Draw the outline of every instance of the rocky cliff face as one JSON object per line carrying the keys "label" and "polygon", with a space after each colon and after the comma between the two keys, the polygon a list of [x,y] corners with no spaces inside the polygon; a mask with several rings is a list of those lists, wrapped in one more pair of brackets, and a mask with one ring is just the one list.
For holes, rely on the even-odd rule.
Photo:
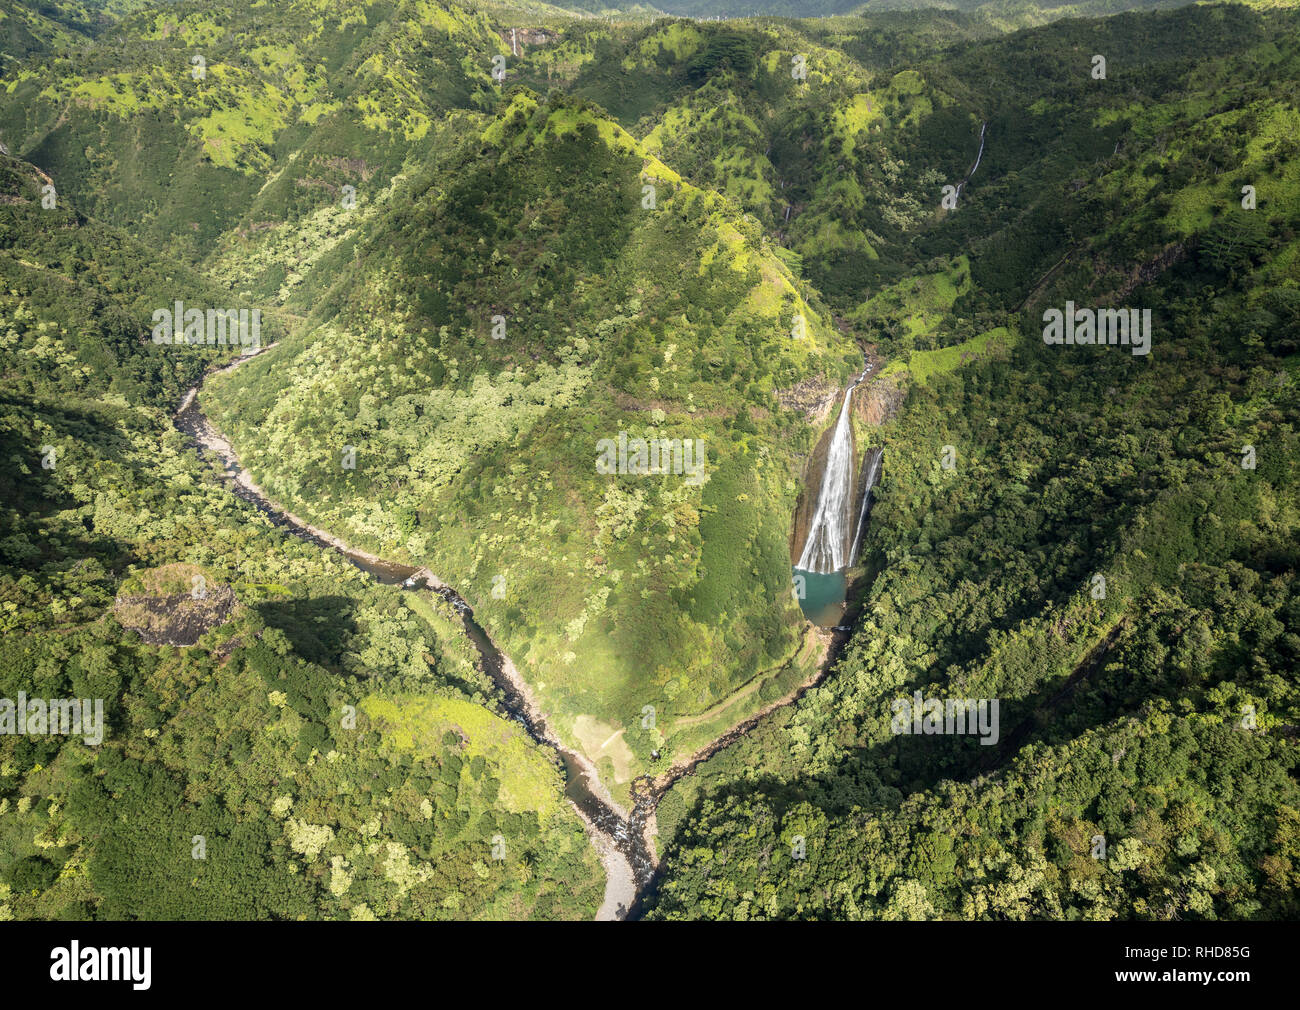
{"label": "rocky cliff face", "polygon": [[844,387],[816,378],[809,378],[788,389],[776,390],[774,396],[784,408],[803,410],[810,425],[820,425],[825,423],[832,408],[839,402]]}
{"label": "rocky cliff face", "polygon": [[905,391],[894,377],[887,378],[881,377],[866,384],[856,392],[853,401],[854,419],[871,427],[883,425],[893,418],[901,406],[905,396]]}

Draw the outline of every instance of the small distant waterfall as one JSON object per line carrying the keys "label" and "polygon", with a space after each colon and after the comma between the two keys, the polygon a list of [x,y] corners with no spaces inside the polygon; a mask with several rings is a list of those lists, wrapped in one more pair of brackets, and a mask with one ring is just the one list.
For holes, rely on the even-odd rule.
{"label": "small distant waterfall", "polygon": [[805,571],[826,574],[847,568],[848,528],[854,488],[853,442],[849,408],[855,382],[846,392],[839,417],[828,452],[816,509],[802,553],[796,567]]}
{"label": "small distant waterfall", "polygon": [[975,162],[963,180],[958,184],[957,191],[959,197],[966,184],[978,168],[982,158],[985,142],[987,121],[981,123],[979,146]]}

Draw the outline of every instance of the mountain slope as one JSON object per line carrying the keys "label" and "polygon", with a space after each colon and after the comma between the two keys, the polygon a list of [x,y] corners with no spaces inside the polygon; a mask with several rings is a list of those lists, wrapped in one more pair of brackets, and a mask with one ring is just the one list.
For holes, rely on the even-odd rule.
{"label": "mountain slope", "polygon": [[[989,153],[955,211],[918,227],[925,251],[971,250],[968,263],[904,278],[864,304],[859,321],[883,328],[881,346],[904,351],[876,382],[908,391],[896,414],[871,435],[885,444],[884,480],[864,550],[870,555],[861,622],[825,686],[681,783],[658,810],[668,860],[650,916],[913,918],[1282,918],[1294,916],[1295,780],[1300,614],[1294,589],[1300,554],[1296,482],[1298,226],[1289,130],[1297,105],[1268,99],[1300,79],[1294,33],[1272,34],[1249,11],[1215,8],[1091,26],[1093,31],[1158,30],[1167,41],[1140,75],[1152,97],[1111,114],[1066,102],[1049,121],[1006,113],[990,128]],[[1149,309],[1153,320],[1149,350],[1045,343],[1044,324],[1066,305]],[[901,735],[893,723],[899,698],[996,700],[1000,718],[988,745],[970,735]],[[989,44],[946,67],[1002,65],[1010,78],[1042,80],[991,58],[1014,46],[1028,59],[1051,58],[1043,43],[1077,37],[1085,26],[1066,24]],[[1242,48],[1209,55],[1180,41],[1240,20]],[[1040,164],[1025,156],[1039,132],[1053,137]],[[1012,308],[997,331],[986,330],[996,306]]]}
{"label": "mountain slope", "polygon": [[176,299],[201,307],[219,289],[63,201],[50,210],[40,204],[45,177],[30,164],[0,156],[0,459],[0,698],[96,700],[103,715],[91,737],[6,732],[0,737],[0,919],[453,918],[589,918],[601,900],[602,875],[580,820],[564,800],[560,771],[516,723],[493,711],[495,695],[449,606],[376,585],[341,556],[287,536],[231,492],[169,421],[185,390],[224,349],[152,342],[150,313]]}
{"label": "mountain slope", "polygon": [[[624,787],[671,733],[671,717],[694,715],[752,679],[781,674],[801,644],[788,579],[785,516],[792,510],[798,447],[810,441],[802,416],[780,407],[772,392],[811,378],[832,389],[861,361],[854,346],[836,335],[750,222],[722,199],[685,183],[585,102],[517,93],[482,134],[483,150],[449,174],[411,182],[315,318],[325,320],[213,388],[211,403],[260,483],[278,501],[359,546],[430,568],[457,587],[535,686],[562,728],[589,749],[622,730],[626,745],[610,772]],[[601,474],[596,467],[602,438],[617,443],[620,435],[692,441],[694,454],[666,475]],[[342,468],[348,445],[357,449],[355,470]],[[806,336],[792,337],[795,314],[804,315]],[[643,707],[654,706],[659,718],[641,726]]]}

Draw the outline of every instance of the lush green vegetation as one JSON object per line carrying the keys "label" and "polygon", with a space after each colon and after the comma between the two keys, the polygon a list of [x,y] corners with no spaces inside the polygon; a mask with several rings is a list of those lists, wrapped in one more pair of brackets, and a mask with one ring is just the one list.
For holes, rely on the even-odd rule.
{"label": "lush green vegetation", "polygon": [[[18,161],[1,159],[0,229],[5,365],[0,395],[0,491],[0,697],[102,699],[105,741],[93,748],[74,737],[10,735],[0,737],[0,918],[589,917],[600,898],[602,877],[582,824],[563,802],[560,770],[515,724],[495,713],[495,690],[475,664],[453,613],[442,602],[375,585],[342,558],[276,532],[260,514],[231,496],[168,423],[168,416],[215,351],[149,342],[149,307],[178,296],[200,304],[212,288],[190,271],[163,264],[134,242],[67,209],[41,210],[38,175]],[[238,598],[206,625],[196,646],[148,645],[136,631],[146,610],[163,637],[188,624],[192,579],[201,573],[209,599]]]}
{"label": "lush green vegetation", "polygon": [[[874,295],[856,315],[892,351],[939,333],[946,347],[901,355],[885,370],[911,383],[904,409],[876,435],[887,443],[883,485],[867,539],[874,572],[852,643],[824,686],[683,781],[659,808],[669,863],[651,916],[1223,918],[1295,916],[1297,663],[1300,659],[1300,603],[1297,599],[1296,371],[1297,231],[1289,140],[1276,126],[1294,112],[1267,99],[1278,78],[1294,80],[1300,62],[1238,10],[1168,15],[1168,48],[1226,19],[1243,18],[1242,48],[1200,62],[1197,89],[1140,104],[1091,171],[1081,174],[1058,114],[1037,157],[1007,112],[959,211],[910,241],[928,254],[971,249],[971,287],[938,300],[932,269]],[[1068,300],[1153,307],[1157,321],[1149,358],[1120,349],[1046,347],[1039,338],[1042,309]],[[971,736],[896,737],[890,730],[891,701],[919,690],[924,697],[1000,698],[1001,743],[985,749]],[[965,57],[1035,87],[1007,53],[1016,36]],[[1179,63],[1159,37],[1142,39],[1157,54],[1140,75],[1163,91]],[[1225,101],[1224,86],[1261,57],[1270,69]],[[1261,194],[1257,210],[1242,209],[1242,184]],[[1116,117],[1087,111],[1084,121],[1103,131]],[[1065,27],[1038,32],[1034,52],[1062,35]],[[1109,844],[1107,859],[1093,858],[1097,835]],[[955,468],[943,467],[944,446],[955,448]],[[806,859],[793,858],[794,836],[802,836]],[[1243,446],[1262,455],[1246,470]],[[1185,212],[1199,193],[1204,214]]]}
{"label": "lush green vegetation", "polygon": [[[848,373],[821,310],[764,243],[759,230],[715,195],[686,183],[585,102],[519,91],[481,134],[483,147],[444,172],[413,177],[358,246],[349,273],[329,294],[328,319],[211,386],[212,407],[270,497],[355,545],[430,568],[458,587],[576,741],[578,720],[608,727],[601,740],[623,728],[640,772],[665,739],[639,726],[643,706],[656,706],[660,730],[706,709],[755,676],[778,672],[799,650],[798,613],[788,592],[787,517],[793,509],[798,449],[812,434],[796,415],[771,416],[773,392],[807,378]],[[596,471],[597,442],[620,434],[703,442],[704,465],[698,474],[611,478]],[[642,207],[643,177],[657,180],[656,208]],[[807,336],[792,337],[794,315],[805,315]],[[342,467],[347,445],[358,452],[355,470]],[[626,787],[630,771],[615,765],[612,778]],[[494,316],[505,334],[493,339]]]}
{"label": "lush green vegetation", "polygon": [[[671,786],[656,812],[662,868],[645,910],[653,918],[1295,918],[1300,869],[1297,385],[1300,355],[1300,15],[1283,3],[1139,11],[1002,3],[814,19],[843,6],[772,8],[807,20],[692,21],[644,12],[611,23],[508,2],[477,8],[438,1],[23,5],[0,3],[0,397],[0,696],[103,698],[106,741],[0,734],[0,917],[590,918],[605,880],[554,759],[509,718],[454,613],[437,595],[376,585],[338,554],[287,535],[242,501],[170,424],[187,389],[231,350],[151,341],[151,314],[174,303],[260,307],[268,352],[205,384],[202,403],[270,498],[353,546],[431,570],[462,593],[566,743],[590,756],[616,798],[791,692],[815,672],[823,648],[790,595],[790,530],[806,462],[865,349],[883,366],[855,398],[858,445],[885,445],[883,476],[853,591],[862,607],[849,641],[825,680]],[[1042,343],[1043,310],[1076,305],[1152,309],[1152,351]],[[913,694],[999,699],[1000,739],[892,734],[890,704]],[[620,436],[703,441],[701,475],[600,473],[598,442]]]}

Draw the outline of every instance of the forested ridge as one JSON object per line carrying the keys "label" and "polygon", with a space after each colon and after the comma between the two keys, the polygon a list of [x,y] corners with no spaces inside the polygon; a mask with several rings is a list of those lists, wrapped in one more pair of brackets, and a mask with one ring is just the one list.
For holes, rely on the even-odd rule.
{"label": "forested ridge", "polygon": [[[3,589],[0,697],[103,699],[106,741],[97,749],[57,736],[7,735],[0,769],[4,916],[61,918],[588,917],[599,900],[599,871],[582,826],[561,801],[561,773],[518,727],[490,711],[494,688],[477,668],[450,607],[403,600],[396,589],[374,585],[344,560],[275,531],[261,515],[229,494],[169,423],[170,415],[215,352],[196,346],[162,357],[148,338],[148,310],[158,289],[200,303],[212,288],[192,271],[159,261],[138,244],[69,210],[41,210],[38,177],[29,165],[5,158],[3,206],[5,332]],[[228,586],[239,605],[191,647],[144,643],[136,600],[157,604],[164,638],[183,620],[197,576],[214,595]],[[507,838],[507,860],[490,858],[495,836]],[[54,447],[54,467],[42,468],[40,446]]]}
{"label": "forested ridge", "polygon": [[[816,678],[831,638],[808,625],[791,593],[790,536],[808,460],[866,355],[879,366],[852,401],[856,445],[885,448],[882,476],[851,583],[851,627],[824,678],[668,788],[653,820],[661,867],[636,909],[646,918],[1289,919],[1300,913],[1298,442],[1300,278],[1300,14],[1287,5],[1216,4],[1123,12],[1008,4],[949,11],[772,10],[800,17],[698,22],[646,12],[610,22],[501,4],[373,3],[41,5],[0,0],[0,457],[0,698],[103,698],[106,739],[0,733],[0,918],[591,918],[606,879],[555,758],[510,713],[452,607],[437,594],[377,584],[343,557],[274,527],[171,422],[187,391],[237,352],[150,338],[160,306],[259,307],[267,351],[202,385],[202,405],[270,500],[352,545],[445,578],[516,666],[564,744],[589,756],[614,801]],[[1150,350],[1043,342],[1044,312],[1067,305],[1151,310]],[[705,479],[598,472],[596,443],[622,434],[702,443]],[[914,697],[998,699],[999,736],[897,734],[891,705]]]}

